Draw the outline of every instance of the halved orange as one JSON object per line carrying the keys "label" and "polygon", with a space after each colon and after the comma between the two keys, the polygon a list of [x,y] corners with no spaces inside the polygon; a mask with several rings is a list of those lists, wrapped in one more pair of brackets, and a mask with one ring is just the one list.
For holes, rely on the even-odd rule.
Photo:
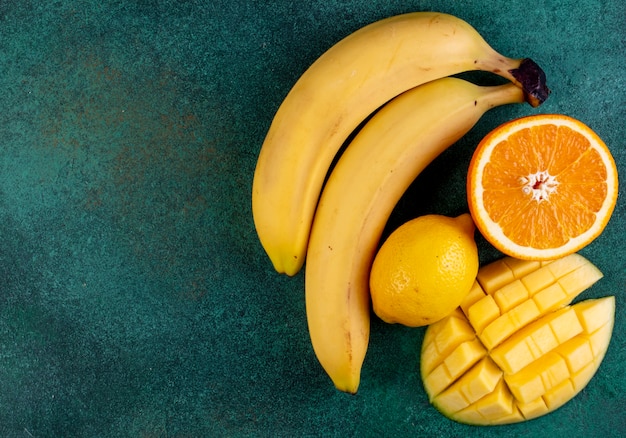
{"label": "halved orange", "polygon": [[525,260],[546,260],[558,258],[577,251],[592,242],[606,227],[616,204],[618,192],[618,176],[615,162],[607,146],[593,130],[579,120],[560,114],[542,114],[516,119],[505,123],[486,135],[476,148],[470,163],[467,180],[467,192],[470,211],[478,229],[488,242],[505,254]]}

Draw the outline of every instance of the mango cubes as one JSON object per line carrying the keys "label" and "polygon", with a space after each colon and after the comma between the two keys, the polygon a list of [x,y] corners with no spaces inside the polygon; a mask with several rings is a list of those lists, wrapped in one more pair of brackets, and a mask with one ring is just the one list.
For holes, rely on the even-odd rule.
{"label": "mango cubes", "polygon": [[524,261],[506,257],[480,269],[474,286],[461,305],[451,315],[428,327],[423,342],[420,365],[423,384],[431,402],[444,415],[458,422],[477,425],[490,425],[512,423],[532,419],[555,410],[571,399],[586,386],[597,370],[607,350],[612,333],[615,308],[614,297],[588,300],[569,305],[578,295],[602,278],[602,273],[580,254],[574,254],[549,262]]}

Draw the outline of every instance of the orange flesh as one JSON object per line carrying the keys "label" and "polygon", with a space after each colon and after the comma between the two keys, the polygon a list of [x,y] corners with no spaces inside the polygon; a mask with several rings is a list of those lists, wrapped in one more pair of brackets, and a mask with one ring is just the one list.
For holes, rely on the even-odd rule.
{"label": "orange flesh", "polygon": [[[484,206],[492,220],[500,225],[507,236],[519,245],[543,249],[559,247],[588,230],[596,220],[596,215],[607,196],[607,171],[600,155],[590,144],[587,138],[566,126],[543,125],[524,129],[512,134],[493,149],[489,162],[485,167],[482,181]],[[520,179],[546,170],[558,183],[553,191],[540,201],[533,199],[531,195],[523,191],[524,184]]]}

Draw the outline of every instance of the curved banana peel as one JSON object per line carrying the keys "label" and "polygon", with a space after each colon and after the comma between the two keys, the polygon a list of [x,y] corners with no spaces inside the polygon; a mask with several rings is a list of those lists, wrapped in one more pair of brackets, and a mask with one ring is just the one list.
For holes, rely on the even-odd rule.
{"label": "curved banana peel", "polygon": [[369,293],[369,272],[382,232],[395,205],[420,172],[441,153],[468,132],[486,111],[500,105],[523,102],[525,98],[523,91],[511,83],[495,86],[478,86],[461,79],[442,78],[417,87],[393,99],[368,121],[352,141],[337,162],[324,187],[312,225],[305,269],[306,310],[311,341],[317,358],[337,389],[354,394],[359,386],[361,369],[368,345],[370,322]]}
{"label": "curved banana peel", "polygon": [[433,12],[415,12],[384,19],[364,27],[340,41],[317,59],[295,84],[276,113],[261,149],[255,171],[252,192],[252,207],[255,226],[260,240],[276,271],[294,276],[303,265],[314,214],[325,178],[338,150],[357,126],[384,103],[409,89],[439,78],[470,70],[484,70],[500,75],[523,89],[529,102],[538,106],[550,93],[545,84],[545,76],[537,64],[528,59],[512,59],[497,53],[468,22],[451,15]]}

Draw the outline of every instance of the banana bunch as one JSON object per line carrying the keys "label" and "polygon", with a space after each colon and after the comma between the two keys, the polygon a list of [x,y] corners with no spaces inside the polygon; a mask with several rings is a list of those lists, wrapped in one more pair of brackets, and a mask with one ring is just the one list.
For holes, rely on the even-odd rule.
{"label": "banana bunch", "polygon": [[[305,288],[308,325],[314,353],[338,390],[353,393],[357,391],[369,337],[369,271],[383,229],[395,205],[411,183],[431,161],[470,130],[484,113],[495,106],[526,101],[533,106],[541,105],[549,93],[542,70],[530,59],[512,59],[497,53],[469,23],[451,15],[431,12],[416,12],[393,17],[368,25],[343,39],[318,58],[294,85],[275,115],[259,155],[252,188],[252,206],[255,225],[259,238],[275,269],[290,276],[299,272],[306,257]],[[479,86],[450,75],[471,70],[490,71],[509,80],[505,85]],[[339,150],[356,128],[376,111],[344,150],[329,176],[329,170]]]}

